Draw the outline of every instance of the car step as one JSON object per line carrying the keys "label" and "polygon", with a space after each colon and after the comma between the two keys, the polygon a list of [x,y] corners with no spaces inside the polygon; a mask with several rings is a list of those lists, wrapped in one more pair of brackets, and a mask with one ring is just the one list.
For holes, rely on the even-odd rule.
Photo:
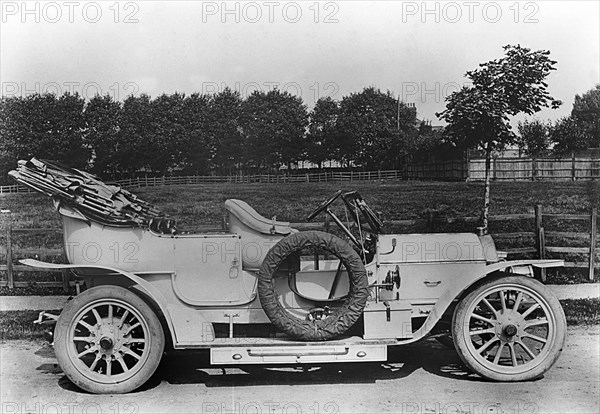
{"label": "car step", "polygon": [[211,357],[211,364],[218,365],[259,364],[295,364],[341,362],[374,362],[387,360],[387,345],[381,345],[365,344],[329,346],[321,344],[317,345],[291,346],[239,347],[226,347],[212,348],[210,353]]}

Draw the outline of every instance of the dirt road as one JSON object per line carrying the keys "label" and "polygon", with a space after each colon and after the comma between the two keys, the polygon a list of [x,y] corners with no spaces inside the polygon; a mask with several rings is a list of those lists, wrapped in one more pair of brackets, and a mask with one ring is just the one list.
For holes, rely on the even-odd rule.
{"label": "dirt road", "polygon": [[1,409],[5,414],[96,413],[118,414],[153,413],[300,413],[321,414],[338,413],[391,412],[411,414],[464,413],[480,414],[497,413],[520,414],[553,413],[600,413],[600,326],[570,328],[566,347],[556,365],[540,380],[527,383],[491,383],[465,373],[456,354],[432,340],[419,344],[390,350],[390,362],[383,364],[352,364],[321,366],[305,372],[291,369],[235,368],[208,368],[207,356],[202,354],[182,354],[166,358],[154,378],[140,391],[125,395],[89,395],[74,387],[57,366],[52,348],[38,342],[11,341],[0,344],[1,384]]}

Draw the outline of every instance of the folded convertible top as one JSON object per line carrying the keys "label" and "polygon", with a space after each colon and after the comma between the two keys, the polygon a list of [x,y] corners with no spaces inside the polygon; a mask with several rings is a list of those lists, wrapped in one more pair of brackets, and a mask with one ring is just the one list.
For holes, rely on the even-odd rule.
{"label": "folded convertible top", "polygon": [[9,172],[10,176],[18,182],[53,198],[57,206],[64,205],[77,210],[88,219],[109,226],[124,227],[133,226],[148,227],[155,231],[172,234],[176,232],[175,221],[170,219],[149,203],[142,200],[133,194],[117,185],[110,185],[103,182],[93,175],[81,170],[66,167],[58,163],[33,158],[29,161],[19,160],[17,169]]}

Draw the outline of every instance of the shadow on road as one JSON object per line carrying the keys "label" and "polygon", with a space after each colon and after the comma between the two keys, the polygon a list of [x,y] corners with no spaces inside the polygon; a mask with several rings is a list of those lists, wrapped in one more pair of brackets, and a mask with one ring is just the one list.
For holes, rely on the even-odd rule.
{"label": "shadow on road", "polygon": [[455,351],[447,349],[432,339],[418,344],[388,348],[388,361],[383,363],[337,363],[317,365],[306,367],[294,367],[249,365],[225,368],[210,366],[208,354],[182,355],[171,356],[164,359],[153,380],[158,381],[165,381],[170,384],[203,384],[209,387],[235,386],[286,385],[319,384],[342,384],[373,383],[379,380],[388,380],[401,379],[409,376],[415,371],[421,369],[434,375],[449,378],[470,381],[485,381],[466,370]]}
{"label": "shadow on road", "polygon": [[[349,384],[373,383],[379,380],[392,380],[405,378],[420,369],[437,376],[465,381],[483,382],[485,380],[467,371],[454,350],[450,350],[434,340],[427,340],[416,344],[388,347],[388,361],[375,363],[334,363],[302,367],[280,366],[266,366],[252,365],[225,367],[210,366],[209,352],[177,351],[164,357],[157,371],[149,381],[134,393],[144,392],[160,385],[163,381],[169,384],[202,384],[209,387],[280,385]],[[64,374],[57,383],[62,388],[73,392],[86,393],[72,383]],[[60,368],[55,364],[48,363],[36,368],[45,374],[60,374]],[[47,350],[39,350],[44,357],[53,357]]]}

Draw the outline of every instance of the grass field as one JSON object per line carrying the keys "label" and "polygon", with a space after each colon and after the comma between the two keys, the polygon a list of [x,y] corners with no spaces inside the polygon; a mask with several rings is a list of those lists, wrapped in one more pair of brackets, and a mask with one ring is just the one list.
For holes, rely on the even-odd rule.
{"label": "grass field", "polygon": [[[132,190],[135,194],[152,203],[177,220],[179,228],[191,230],[200,225],[213,225],[220,228],[223,212],[223,202],[229,198],[236,198],[246,201],[260,213],[267,217],[277,216],[278,221],[305,222],[307,214],[337,190],[357,190],[375,211],[379,212],[384,220],[393,220],[426,218],[432,213],[438,216],[449,217],[479,216],[483,200],[483,184],[460,182],[424,182],[388,181],[383,182],[349,182],[277,184],[211,184],[191,186],[150,187]],[[600,182],[501,182],[492,184],[491,215],[532,213],[535,204],[541,204],[545,213],[588,213],[592,206],[598,206],[600,197]],[[0,215],[1,221],[11,220],[15,228],[30,227],[61,228],[60,218],[54,210],[50,199],[39,194],[0,194],[0,209],[9,209],[12,213]],[[17,238],[14,243],[18,248],[34,248],[42,246],[49,248],[60,248],[62,241],[60,233]],[[568,231],[589,232],[589,223],[583,222],[547,220],[544,224],[547,231]],[[533,231],[533,220],[516,220],[512,222],[491,222],[489,232],[513,231]],[[533,238],[521,238],[510,240],[496,240],[499,248],[534,246]],[[475,231],[476,223],[457,222],[450,225],[437,226],[434,231]],[[585,246],[585,240],[562,239],[548,241],[555,246]],[[387,229],[389,232],[424,232],[432,230],[417,226]],[[554,277],[559,279],[570,271],[562,271]],[[586,280],[580,270],[576,279]],[[0,237],[0,243],[4,243],[4,233]]]}
{"label": "grass field", "polygon": [[[276,215],[281,220],[300,222],[321,202],[338,189],[359,191],[366,201],[387,220],[423,218],[431,211],[449,217],[479,215],[483,199],[483,184],[459,182],[423,182],[390,181],[384,182],[306,183],[282,184],[211,184],[190,186],[151,187],[131,190],[137,195],[155,204],[185,227],[191,227],[201,224],[219,224],[222,216],[224,201],[229,198],[237,198],[246,201],[260,213],[269,217]],[[592,205],[597,205],[600,192],[600,182],[508,182],[492,184],[491,214],[511,214],[532,212],[534,204],[542,204],[546,213],[587,213]],[[48,198],[38,194],[0,194],[0,208],[11,210],[16,225],[43,227],[55,225],[60,222]]]}

